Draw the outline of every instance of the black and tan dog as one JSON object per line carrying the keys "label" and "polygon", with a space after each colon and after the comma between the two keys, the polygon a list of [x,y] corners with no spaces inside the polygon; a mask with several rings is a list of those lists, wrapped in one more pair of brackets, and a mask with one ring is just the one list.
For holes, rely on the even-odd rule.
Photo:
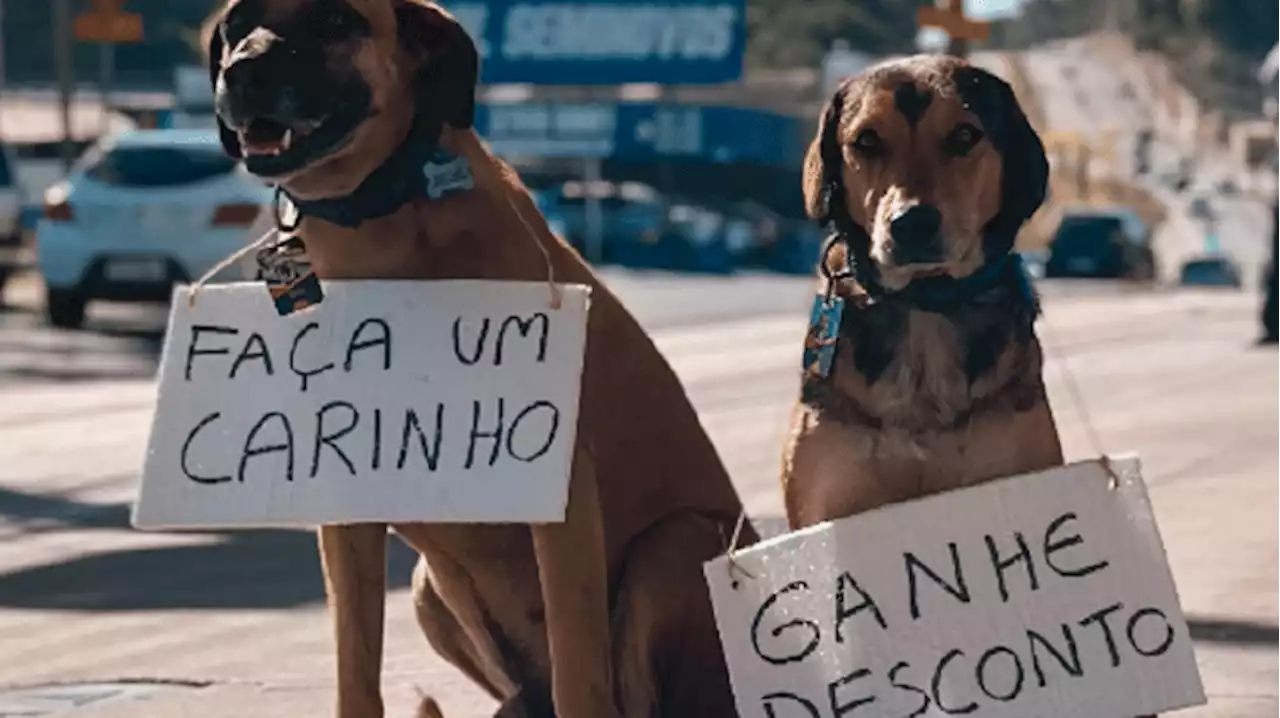
{"label": "black and tan dog", "polygon": [[[732,717],[734,705],[700,565],[719,552],[742,507],[727,474],[674,374],[640,326],[565,243],[552,235],[513,171],[490,154],[471,129],[478,61],[475,46],[451,15],[422,0],[233,0],[208,24],[210,56],[222,140],[229,154],[243,157],[249,170],[276,183],[301,211],[297,233],[319,278],[491,279],[540,280],[548,277],[593,285],[567,522],[551,525],[397,525],[391,528],[422,556],[413,585],[418,620],[432,647],[502,703],[498,715],[606,718],[614,715]],[[346,718],[374,718],[384,713],[380,691],[387,529],[384,525],[324,526],[319,543],[337,636],[338,714]],[[438,707],[427,699],[420,714],[438,715]]]}
{"label": "black and tan dog", "polygon": [[782,483],[788,521],[794,529],[942,491],[1062,465],[1062,448],[1044,388],[1042,355],[1034,326],[1040,308],[1013,248],[1018,231],[1042,204],[1048,188],[1048,165],[1042,145],[1008,84],[984,70],[949,56],[924,55],[879,65],[841,84],[824,111],[805,161],[804,194],[810,217],[836,228],[819,268],[823,275],[805,343],[804,380],[783,457]]}
{"label": "black and tan dog", "polygon": [[784,454],[783,487],[789,523],[797,528],[936,492],[1062,464],[1062,451],[1042,379],[1042,354],[1033,326],[1039,308],[1013,248],[1017,231],[1044,201],[1049,169],[1042,144],[1022,113],[1008,84],[958,58],[919,56],[877,66],[842,84],[826,108],[805,162],[804,191],[810,216],[836,229],[821,265],[820,297],[808,341],[801,397]]}
{"label": "black and tan dog", "polygon": [[799,528],[938,492],[1063,464],[1062,449],[1044,387],[1042,351],[1034,330],[1039,305],[1013,249],[1018,230],[1045,201],[1049,167],[1041,141],[1028,122],[1007,82],[952,56],[919,56],[877,66],[845,82],[827,105],[805,160],[804,191],[809,216],[836,229],[819,267],[823,276],[804,348],[802,392],[784,451],[782,481],[789,524]]}

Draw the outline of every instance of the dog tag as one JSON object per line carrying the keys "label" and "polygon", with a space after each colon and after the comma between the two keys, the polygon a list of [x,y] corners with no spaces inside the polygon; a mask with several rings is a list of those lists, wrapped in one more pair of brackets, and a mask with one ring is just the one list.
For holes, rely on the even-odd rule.
{"label": "dog tag", "polygon": [[324,298],[321,284],[305,254],[305,245],[302,239],[294,236],[259,250],[256,256],[261,276],[271,295],[279,315],[286,316],[319,303]]}
{"label": "dog tag", "polygon": [[456,193],[473,189],[474,180],[467,161],[464,157],[452,155],[441,149],[437,149],[423,169],[428,197],[434,200]]}
{"label": "dog tag", "polygon": [[839,330],[845,301],[842,297],[819,294],[815,297],[810,320],[805,337],[802,363],[805,374],[812,377],[823,378],[830,374],[837,347]]}

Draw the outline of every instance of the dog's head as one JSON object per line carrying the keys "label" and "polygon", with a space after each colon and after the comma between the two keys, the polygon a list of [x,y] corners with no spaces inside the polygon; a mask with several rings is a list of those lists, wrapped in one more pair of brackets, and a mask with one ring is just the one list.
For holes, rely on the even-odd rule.
{"label": "dog's head", "polygon": [[824,221],[841,212],[855,235],[848,238],[857,254],[874,263],[885,288],[900,289],[916,277],[940,275],[963,277],[975,272],[988,259],[1011,251],[1017,231],[1044,201],[1049,169],[1042,144],[1022,112],[1008,83],[955,57],[919,56],[880,65],[844,82],[827,105],[805,161],[804,190],[809,216]]}
{"label": "dog's head", "polygon": [[232,0],[205,25],[220,137],[228,155],[244,158],[250,172],[282,184],[302,198],[348,194],[402,143],[420,114],[430,126],[445,123],[458,129],[471,127],[479,59],[474,44],[451,14],[424,0]]}

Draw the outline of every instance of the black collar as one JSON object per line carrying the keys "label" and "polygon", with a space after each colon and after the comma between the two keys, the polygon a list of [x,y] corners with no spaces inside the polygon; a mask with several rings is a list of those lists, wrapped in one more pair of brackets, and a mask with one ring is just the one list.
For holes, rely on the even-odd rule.
{"label": "black collar", "polygon": [[[346,228],[355,228],[365,221],[390,215],[405,204],[427,194],[427,179],[424,169],[433,159],[437,152],[442,123],[432,121],[420,114],[403,143],[350,194],[345,196],[306,200],[294,197],[281,187],[276,188],[276,227],[283,231],[292,231],[303,216],[315,217]],[[293,211],[291,217],[286,216],[286,208],[282,206],[286,198]]]}
{"label": "black collar", "polygon": [[902,303],[912,308],[939,314],[946,314],[976,301],[1001,287],[1016,286],[1022,298],[1034,297],[1020,254],[1011,253],[986,263],[970,275],[960,278],[946,277],[930,277],[915,279],[899,291],[881,291],[877,301]]}
{"label": "black collar", "polygon": [[[1003,287],[1016,286],[1019,298],[1029,302],[1034,306],[1037,302],[1020,255],[1014,251],[989,260],[970,275],[959,278],[944,276],[914,279],[901,289],[889,290],[880,283],[869,257],[855,255],[855,248],[851,246],[843,232],[838,231],[828,241],[819,265],[829,284],[845,280],[853,280],[865,295],[855,305],[867,308],[882,304],[896,304],[923,311],[941,314],[951,313]],[[827,257],[835,243],[844,243],[849,263],[843,271],[832,273],[827,263]]]}

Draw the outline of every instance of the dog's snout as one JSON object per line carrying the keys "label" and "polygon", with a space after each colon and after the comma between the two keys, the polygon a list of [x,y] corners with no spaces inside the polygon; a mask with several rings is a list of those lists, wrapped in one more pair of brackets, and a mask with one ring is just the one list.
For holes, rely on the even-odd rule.
{"label": "dog's snout", "polygon": [[222,81],[219,85],[217,101],[220,116],[234,125],[242,125],[258,117],[270,117],[284,121],[292,120],[298,105],[294,100],[296,79],[308,76],[297,53],[292,51],[279,36],[263,28],[259,28],[243,39],[230,56],[222,72]]}
{"label": "dog's snout", "polygon": [[944,251],[941,233],[942,216],[937,207],[927,204],[916,204],[897,212],[890,218],[889,227],[893,243],[893,254],[895,262],[900,264],[941,261]]}
{"label": "dog's snout", "polygon": [[917,204],[896,213],[890,218],[890,229],[892,236],[896,243],[906,243],[929,242],[937,236],[941,227],[942,218],[940,212],[935,206],[927,204]]}

